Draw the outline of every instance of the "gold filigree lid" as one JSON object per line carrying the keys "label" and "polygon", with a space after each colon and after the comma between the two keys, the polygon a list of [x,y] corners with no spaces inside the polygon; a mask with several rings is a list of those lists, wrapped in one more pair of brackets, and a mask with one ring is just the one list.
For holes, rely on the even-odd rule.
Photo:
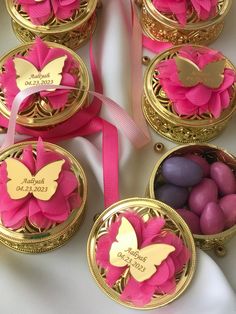
{"label": "gold filigree lid", "polygon": [[[73,67],[67,72],[76,77],[77,81],[75,86],[79,90],[71,90],[65,105],[57,109],[52,107],[47,97],[41,97],[39,93],[35,94],[27,107],[20,111],[17,116],[17,123],[24,126],[32,128],[41,128],[52,127],[57,124],[61,123],[68,119],[83,107],[87,105],[89,85],[89,75],[86,66],[83,61],[75,52],[68,48],[59,44],[48,42],[44,42],[50,49],[57,48],[61,49],[65,51],[65,56],[54,58],[56,59],[50,61],[41,71],[38,71],[34,65],[25,59],[20,58],[19,56],[25,56],[33,46],[33,43],[21,45],[4,55],[0,60],[0,73],[5,73],[5,69],[4,65],[9,58],[13,58],[13,62],[17,73],[16,81],[17,87],[21,90],[28,87],[45,84],[60,84],[62,76],[61,73],[66,59],[66,55],[71,55],[73,62]],[[0,89],[0,113],[9,120],[10,114],[10,110],[7,105],[6,94],[5,96],[4,89]]]}
{"label": "gold filigree lid", "polygon": [[7,9],[13,20],[17,22],[21,27],[26,28],[32,32],[37,32],[41,34],[41,35],[45,34],[64,33],[80,27],[82,25],[94,14],[97,4],[97,0],[80,0],[80,8],[74,12],[73,16],[64,20],[58,19],[54,16],[51,17],[45,25],[36,25],[31,22],[28,15],[17,2],[16,0],[5,0]]}
{"label": "gold filigree lid", "polygon": [[152,16],[153,19],[173,29],[184,29],[189,30],[204,29],[213,25],[217,22],[218,23],[224,20],[230,9],[232,5],[232,0],[218,0],[217,11],[216,15],[202,22],[197,16],[196,11],[192,9],[187,11],[187,22],[184,26],[179,23],[173,14],[165,14],[157,10],[153,4],[153,0],[143,0],[143,4],[148,13]]}
{"label": "gold filigree lid", "polygon": [[[43,142],[30,141],[16,144],[5,149],[0,154],[0,169],[1,197],[5,199],[1,202],[0,215],[0,242],[14,250],[25,253],[40,253],[52,250],[65,244],[78,229],[81,223],[83,216],[87,199],[87,180],[84,172],[78,161],[66,150],[54,144]],[[68,191],[68,177],[74,183]],[[4,167],[6,167],[7,181],[4,179],[5,173]],[[7,218],[4,214],[5,210],[9,210]],[[38,211],[40,216],[34,215]],[[60,210],[58,210],[60,197]],[[29,208],[34,208],[32,212]],[[62,215],[59,220],[58,215]]]}
{"label": "gold filigree lid", "polygon": [[[196,254],[195,247],[192,235],[188,227],[182,218],[172,209],[168,206],[158,201],[145,198],[133,198],[126,199],[114,204],[104,211],[96,220],[89,236],[87,247],[87,255],[90,270],[99,287],[110,297],[115,301],[125,306],[136,309],[154,309],[165,305],[173,301],[183,293],[191,281],[195,271],[196,263]],[[173,287],[172,291],[167,293],[166,286],[162,285],[159,280],[166,276],[164,268],[173,262],[175,266],[167,271],[171,278],[165,278],[168,282],[172,281]],[[157,283],[148,297],[143,295],[146,285],[152,285],[154,281]],[[175,259],[177,255],[184,260],[177,266]],[[135,293],[140,294],[139,300],[135,299]],[[126,291],[133,285],[131,292]],[[168,236],[174,240],[167,240]],[[135,289],[141,289],[138,293]],[[110,273],[111,268],[114,272]]]}

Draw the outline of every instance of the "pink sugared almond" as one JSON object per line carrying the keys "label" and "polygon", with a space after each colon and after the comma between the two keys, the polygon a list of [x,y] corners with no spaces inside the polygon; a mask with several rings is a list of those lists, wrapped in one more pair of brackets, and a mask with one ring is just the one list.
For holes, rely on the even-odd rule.
{"label": "pink sugared almond", "polygon": [[229,166],[222,162],[215,162],[211,165],[210,170],[210,175],[217,185],[220,193],[223,195],[233,194],[236,193],[236,182],[235,175]]}
{"label": "pink sugared almond", "polygon": [[210,202],[205,206],[201,216],[200,219],[200,225],[202,233],[206,235],[211,235],[219,233],[223,231],[225,226],[225,219],[224,214],[219,205],[215,202]]}
{"label": "pink sugared almond", "polygon": [[201,214],[205,207],[209,202],[217,202],[218,195],[218,191],[216,183],[211,179],[207,178],[204,178],[199,184],[193,187],[191,192],[189,198],[188,204],[191,211],[192,211],[198,215],[202,215]]}
{"label": "pink sugared almond", "polygon": [[224,197],[220,199],[219,204],[224,214],[225,218],[225,227],[226,229],[230,228],[236,224],[236,194],[233,194],[225,196]]}
{"label": "pink sugared almond", "polygon": [[198,215],[197,215],[193,212],[189,210],[185,209],[176,209],[177,213],[184,219],[192,233],[195,234],[201,234],[200,223],[200,219]]}

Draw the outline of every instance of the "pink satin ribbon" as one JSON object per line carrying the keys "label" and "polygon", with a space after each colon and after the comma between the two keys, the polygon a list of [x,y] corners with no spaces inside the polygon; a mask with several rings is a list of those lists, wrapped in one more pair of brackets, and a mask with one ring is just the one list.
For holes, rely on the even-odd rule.
{"label": "pink satin ribbon", "polygon": [[35,130],[16,124],[17,115],[19,111],[21,103],[29,96],[44,90],[52,89],[77,89],[71,87],[60,85],[47,85],[32,87],[18,93],[13,101],[11,113],[9,120],[0,115],[0,124],[8,129],[2,148],[6,148],[14,143],[15,130],[20,133],[32,136],[34,140],[40,137],[51,142],[55,142],[79,136],[87,136],[98,132],[102,132],[103,175],[104,193],[104,203],[106,208],[119,200],[119,153],[118,132],[116,127],[98,116],[101,109],[102,103],[108,108],[115,121],[116,126],[122,131],[137,148],[140,148],[148,143],[150,139],[147,130],[147,126],[143,124],[144,119],[141,113],[141,95],[133,97],[136,105],[140,104],[139,111],[135,118],[141,128],[141,130],[121,107],[112,100],[104,96],[102,83],[94,60],[92,48],[92,41],[90,41],[90,63],[96,92],[87,91],[90,95],[94,96],[92,103],[87,107],[78,112],[66,121],[48,130]]}
{"label": "pink satin ribbon", "polygon": [[96,101],[98,100],[102,102],[107,106],[114,117],[116,117],[117,125],[125,134],[134,145],[139,148],[147,144],[147,139],[140,129],[136,126],[134,122],[121,107],[112,100],[97,92],[87,91],[94,96],[95,101],[87,108],[76,113],[73,117],[61,124],[49,130],[34,130],[16,124],[17,115],[21,104],[25,99],[31,95],[50,88],[57,89],[77,89],[68,86],[48,85],[43,85],[26,89],[18,93],[13,102],[11,114],[9,120],[0,116],[0,124],[8,128],[2,148],[6,148],[14,143],[15,129],[19,132],[33,137],[34,139],[40,137],[51,142],[55,142],[79,136],[87,136],[101,131],[103,135],[103,166],[104,188],[104,199],[105,207],[107,207],[119,200],[119,171],[118,167],[119,163],[118,140],[118,135],[117,128],[108,122],[97,116],[100,104]]}
{"label": "pink satin ribbon", "polygon": [[142,43],[144,48],[146,48],[151,51],[155,53],[159,53],[163,51],[172,47],[173,47],[173,44],[169,43],[170,42],[165,42],[154,40],[144,35],[142,37]]}
{"label": "pink satin ribbon", "polygon": [[132,23],[131,46],[131,83],[132,105],[132,111],[133,117],[135,122],[143,132],[145,134],[147,142],[150,141],[150,135],[148,127],[142,111],[142,103],[141,105],[142,99],[143,84],[142,61],[142,30],[138,18],[136,8],[132,0],[131,2]]}

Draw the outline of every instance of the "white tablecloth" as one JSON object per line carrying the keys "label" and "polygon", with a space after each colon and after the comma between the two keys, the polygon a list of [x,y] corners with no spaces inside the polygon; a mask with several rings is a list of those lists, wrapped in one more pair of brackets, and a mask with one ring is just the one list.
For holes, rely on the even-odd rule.
{"label": "white tablecloth", "polygon": [[[67,245],[55,251],[41,255],[27,255],[16,253],[1,245],[0,250],[0,295],[1,301],[0,312],[4,314],[72,314],[76,313],[105,314],[111,313],[118,314],[135,312],[117,304],[104,295],[96,285],[88,270],[86,254],[86,245],[89,232],[93,223],[93,216],[103,210],[103,198],[101,190],[101,171],[99,163],[95,160],[93,162],[97,180],[85,157],[80,149],[82,141],[78,138],[62,144],[80,160],[85,169],[89,182],[89,194],[86,218],[80,230]],[[208,255],[198,250],[198,264],[195,276],[188,290],[177,301],[162,309],[151,311],[151,313],[180,314],[225,314],[231,314],[236,313],[235,295],[236,285],[235,263],[236,259],[235,238],[227,245],[228,251],[227,257],[217,258],[214,254]],[[95,50],[103,44],[101,64],[105,95],[112,98],[129,111],[130,110],[129,49],[130,41],[125,22],[126,15],[120,8],[120,1],[124,2],[127,11],[129,7],[129,0],[103,0],[103,8],[99,14],[99,22],[95,37]],[[176,146],[152,132],[152,143],[140,151],[134,150],[128,141],[121,137],[120,189],[122,198],[144,195],[146,186],[153,167],[159,156],[153,151],[153,144],[160,141],[164,143],[166,150]],[[236,2],[234,1],[232,9],[227,19],[223,33],[217,41],[211,46],[221,51],[236,64],[235,34],[236,22],[235,18],[236,10]],[[10,19],[5,9],[4,0],[0,2],[0,56],[19,43],[11,30]],[[234,117],[223,134],[212,142],[236,154],[235,134],[236,128],[236,117]],[[79,51],[84,60],[88,60],[88,44]],[[107,116],[106,111],[103,116]]]}

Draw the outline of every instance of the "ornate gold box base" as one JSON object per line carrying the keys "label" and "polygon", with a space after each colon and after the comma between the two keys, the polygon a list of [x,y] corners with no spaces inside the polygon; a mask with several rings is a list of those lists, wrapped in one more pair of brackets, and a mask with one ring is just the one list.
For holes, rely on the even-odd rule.
{"label": "ornate gold box base", "polygon": [[195,11],[189,11],[188,14],[187,23],[185,26],[181,26],[177,21],[174,16],[170,15],[165,15],[160,12],[156,9],[152,3],[152,0],[142,0],[141,18],[141,22],[143,29],[144,33],[149,37],[154,40],[169,42],[175,45],[184,44],[192,44],[207,45],[216,40],[220,34],[223,28],[224,24],[224,20],[232,4],[232,0],[218,0],[218,11],[216,16],[206,21],[200,21],[196,15]]}
{"label": "ornate gold box base", "polygon": [[46,25],[38,26],[40,25],[34,25],[30,20],[27,14],[22,10],[21,6],[16,4],[15,0],[7,0],[6,4],[8,11],[12,18],[12,26],[15,33],[19,40],[25,43],[33,41],[37,37],[41,37],[43,40],[53,42],[64,45],[74,50],[76,50],[90,39],[96,28],[97,18],[95,11],[97,4],[97,0],[93,0],[81,1],[80,9],[76,11],[70,19],[64,20],[60,20],[54,17],[49,20]]}
{"label": "ornate gold box base", "polygon": [[[210,141],[217,137],[222,132],[233,115],[236,109],[235,94],[235,86],[233,86],[233,91],[230,104],[227,109],[224,109],[219,118],[215,118],[210,114],[197,115],[180,117],[174,110],[171,102],[164,91],[157,77],[157,72],[156,67],[161,61],[178,56],[178,50],[185,46],[181,45],[169,49],[158,55],[151,62],[146,71],[144,79],[144,89],[142,102],[143,112],[146,119],[152,128],[158,133],[169,140],[179,143],[200,143]],[[226,59],[226,67],[235,70],[234,66],[230,61]],[[208,48],[196,45],[191,46],[200,49],[208,49]]]}

